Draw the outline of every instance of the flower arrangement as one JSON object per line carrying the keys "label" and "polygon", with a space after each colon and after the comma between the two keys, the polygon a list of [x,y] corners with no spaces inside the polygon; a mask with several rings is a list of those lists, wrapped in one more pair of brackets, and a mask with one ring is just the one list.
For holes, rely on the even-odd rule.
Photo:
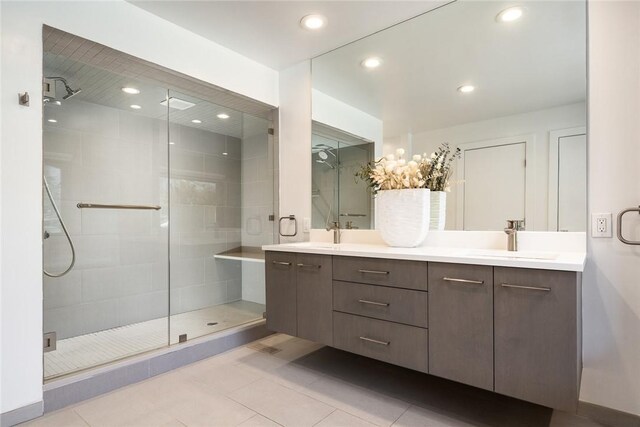
{"label": "flower arrangement", "polygon": [[426,188],[432,191],[450,191],[449,182],[452,172],[452,163],[455,158],[459,158],[460,154],[459,148],[452,152],[448,143],[444,143],[433,153],[429,156],[425,153],[421,155],[415,153],[409,161],[404,160],[405,149],[397,149],[395,154],[390,154],[365,165],[354,175],[367,182],[369,188],[375,195],[378,191],[386,190]]}

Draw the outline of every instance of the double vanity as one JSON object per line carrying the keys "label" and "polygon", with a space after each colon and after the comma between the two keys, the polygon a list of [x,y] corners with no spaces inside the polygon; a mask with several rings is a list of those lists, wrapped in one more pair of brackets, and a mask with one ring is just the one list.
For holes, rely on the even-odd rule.
{"label": "double vanity", "polygon": [[578,400],[581,368],[581,274],[585,260],[584,254],[576,252],[555,253],[539,252],[522,253],[482,249],[460,249],[440,247],[396,248],[372,244],[333,244],[307,242],[265,246],[267,327],[272,330],[307,339],[350,352],[553,408],[575,410]]}

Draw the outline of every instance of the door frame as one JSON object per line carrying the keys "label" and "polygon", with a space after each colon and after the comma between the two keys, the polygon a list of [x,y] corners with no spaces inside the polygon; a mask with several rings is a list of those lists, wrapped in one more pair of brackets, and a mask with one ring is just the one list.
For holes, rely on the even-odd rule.
{"label": "door frame", "polygon": [[586,133],[586,126],[575,127],[551,131],[549,133],[549,164],[548,187],[548,206],[547,210],[548,220],[548,231],[558,231],[558,194],[559,156],[559,144],[560,138],[567,137],[585,135],[585,149],[587,144]]}
{"label": "door frame", "polygon": [[[534,172],[536,167],[535,162],[534,148],[536,139],[535,134],[525,134],[522,135],[490,139],[459,144],[458,147],[461,151],[460,157],[457,161],[456,168],[458,172],[458,179],[462,188],[461,191],[457,191],[456,206],[456,228],[459,230],[464,230],[464,215],[465,175],[465,151],[522,143],[525,143],[525,211],[524,216],[526,230],[535,230],[535,224],[533,223],[534,213]],[[504,218],[506,224],[506,220],[512,218]]]}

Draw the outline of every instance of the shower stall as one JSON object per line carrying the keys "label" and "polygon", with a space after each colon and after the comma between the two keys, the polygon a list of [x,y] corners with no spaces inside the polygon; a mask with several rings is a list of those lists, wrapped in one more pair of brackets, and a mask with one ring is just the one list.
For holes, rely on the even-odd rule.
{"label": "shower stall", "polygon": [[277,140],[274,134],[274,108],[53,28],[45,27],[43,122],[43,253],[44,329],[45,335],[44,378],[49,380],[220,331],[263,320],[265,302],[263,244],[278,242],[274,218],[277,214]]}

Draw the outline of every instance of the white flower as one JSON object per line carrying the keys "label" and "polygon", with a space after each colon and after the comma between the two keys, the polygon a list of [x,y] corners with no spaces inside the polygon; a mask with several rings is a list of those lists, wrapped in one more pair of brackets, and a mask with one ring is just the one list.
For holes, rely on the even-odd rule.
{"label": "white flower", "polygon": [[436,158],[436,154],[435,152],[430,155],[431,159],[435,159]]}
{"label": "white flower", "polygon": [[405,154],[405,150],[401,148],[398,148],[396,151],[396,155],[400,157],[401,156]]}
{"label": "white flower", "polygon": [[395,158],[394,154],[389,154],[385,156],[386,160],[391,161],[395,160]]}
{"label": "white flower", "polygon": [[419,162],[421,160],[421,156],[418,154],[414,154],[412,158],[414,162]]}
{"label": "white flower", "polygon": [[399,159],[397,162],[398,165],[400,166],[404,166],[406,163],[407,162],[403,159]]}
{"label": "white flower", "polygon": [[409,161],[407,165],[412,170],[416,170],[418,167],[418,163],[416,161],[412,160],[413,161]]}

